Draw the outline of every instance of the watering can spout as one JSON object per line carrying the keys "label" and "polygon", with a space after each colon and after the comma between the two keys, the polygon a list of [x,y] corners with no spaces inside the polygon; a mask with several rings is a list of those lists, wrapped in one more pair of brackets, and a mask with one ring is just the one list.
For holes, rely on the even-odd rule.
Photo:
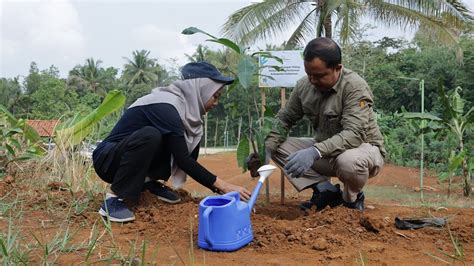
{"label": "watering can spout", "polygon": [[248,203],[249,209],[250,212],[252,210],[262,185],[267,177],[276,169],[276,167],[272,165],[267,164],[262,166],[257,170],[259,173],[260,177],[256,186],[253,191],[250,199]]}

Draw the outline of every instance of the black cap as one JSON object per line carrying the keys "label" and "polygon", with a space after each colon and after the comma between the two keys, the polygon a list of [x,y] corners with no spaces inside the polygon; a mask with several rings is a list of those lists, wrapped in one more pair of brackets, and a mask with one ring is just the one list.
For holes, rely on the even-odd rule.
{"label": "black cap", "polygon": [[189,63],[182,67],[181,72],[184,79],[207,78],[220,82],[224,83],[228,85],[234,82],[234,78],[224,76],[219,72],[215,66],[203,61],[195,62]]}

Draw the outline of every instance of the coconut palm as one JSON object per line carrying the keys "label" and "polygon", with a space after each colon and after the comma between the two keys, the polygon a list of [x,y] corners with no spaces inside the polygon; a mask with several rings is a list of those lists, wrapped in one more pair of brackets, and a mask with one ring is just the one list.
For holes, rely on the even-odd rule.
{"label": "coconut palm", "polygon": [[84,66],[78,65],[75,68],[69,72],[69,84],[76,84],[84,87],[89,90],[102,96],[105,96],[106,92],[104,87],[104,83],[107,77],[104,75],[105,71],[100,65],[103,62],[100,60],[95,61],[93,58],[87,58]]}
{"label": "coconut palm", "polygon": [[403,29],[414,27],[429,33],[433,39],[440,41],[445,44],[457,44],[459,30],[465,25],[472,22],[472,14],[460,0],[312,0],[264,0],[238,10],[231,15],[223,27],[223,34],[232,39],[244,44],[250,44],[255,41],[275,36],[290,29],[296,24],[296,28],[287,42],[287,48],[304,45],[307,40],[316,37],[324,36],[333,38],[333,29],[337,32],[342,43],[347,43],[359,27],[360,20],[365,16],[371,18],[374,22],[388,26],[397,26]]}
{"label": "coconut palm", "polygon": [[159,73],[161,69],[156,64],[156,59],[149,58],[150,51],[144,50],[137,50],[133,52],[133,59],[125,58],[127,62],[124,66],[123,78],[126,84],[130,86],[141,84],[145,84],[156,85],[158,79]]}

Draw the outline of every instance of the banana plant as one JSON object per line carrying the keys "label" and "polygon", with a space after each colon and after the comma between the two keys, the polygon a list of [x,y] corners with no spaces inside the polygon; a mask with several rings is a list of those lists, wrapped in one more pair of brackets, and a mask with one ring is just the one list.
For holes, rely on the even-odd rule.
{"label": "banana plant", "polygon": [[24,119],[17,119],[2,105],[0,105],[0,176],[4,175],[9,164],[15,161],[22,161],[40,157],[44,155],[45,151],[41,146],[41,138],[34,128],[28,125]]}
{"label": "banana plant", "polygon": [[91,132],[93,128],[101,119],[110,114],[120,109],[125,103],[126,98],[120,91],[116,90],[111,90],[106,96],[103,102],[98,107],[83,118],[76,122],[72,125],[61,129],[57,131],[56,137],[55,141],[63,147],[67,147],[74,146],[82,142],[87,135]]}
{"label": "banana plant", "polygon": [[[470,176],[471,174],[468,165],[468,156],[470,155],[464,148],[464,141],[463,137],[466,131],[474,122],[474,106],[468,112],[464,113],[465,100],[460,95],[461,87],[457,87],[448,95],[443,87],[440,83],[439,90],[439,95],[442,105],[442,114],[438,116],[430,113],[424,113],[408,112],[404,113],[404,117],[408,119],[415,119],[428,121],[425,128],[421,128],[421,132],[432,131],[450,131],[456,136],[458,143],[457,150],[457,154],[450,157],[450,171],[455,171],[454,166],[462,165],[462,169],[464,182],[463,187],[464,196],[470,196],[471,190],[471,180]],[[460,161],[463,163],[456,163]]]}
{"label": "banana plant", "polygon": [[[273,68],[277,71],[284,71],[280,66],[258,66],[258,59],[259,57],[276,59],[275,60],[280,63],[284,63],[282,59],[273,55],[268,52],[260,51],[252,53],[249,53],[248,49],[228,39],[216,37],[202,30],[195,27],[188,27],[182,31],[182,34],[189,35],[200,33],[211,37],[205,41],[220,43],[238,54],[238,63],[236,68],[237,77],[234,83],[230,86],[229,91],[239,86],[249,91],[254,99],[256,98],[254,89],[252,89],[252,81],[255,76],[260,76],[259,72],[262,68],[267,67]],[[250,153],[250,145],[252,148],[254,154],[258,154],[261,163],[265,158],[265,148],[264,143],[266,135],[270,132],[273,118],[266,113],[262,119],[256,121],[256,123],[252,123],[250,113],[250,107],[248,107],[249,128],[247,135],[242,136],[238,144],[237,155],[238,165],[243,168],[244,173],[247,169],[246,160]],[[260,113],[256,105],[256,114]],[[261,75],[271,79],[274,79],[270,76]]]}

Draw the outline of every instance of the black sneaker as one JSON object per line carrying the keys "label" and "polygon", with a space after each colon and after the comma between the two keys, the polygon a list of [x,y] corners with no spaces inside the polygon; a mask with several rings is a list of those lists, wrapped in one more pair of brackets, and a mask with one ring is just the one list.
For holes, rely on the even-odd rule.
{"label": "black sneaker", "polygon": [[363,211],[365,208],[364,204],[365,198],[365,196],[363,192],[362,191],[358,193],[357,196],[356,200],[353,202],[347,203],[349,202],[344,202],[343,205],[348,208],[355,209],[359,209],[357,210]]}
{"label": "black sneaker", "polygon": [[181,199],[178,194],[177,194],[161,183],[156,181],[149,181],[144,183],[143,191],[147,190],[151,193],[157,196],[160,200],[173,204],[177,203],[181,201]]}
{"label": "black sneaker", "polygon": [[306,211],[310,210],[314,206],[316,206],[316,211],[319,211],[323,209],[327,206],[335,207],[342,204],[342,192],[339,184],[333,185],[328,181],[325,181],[313,186],[313,194],[310,200],[304,202],[299,205],[300,209]]}
{"label": "black sneaker", "polygon": [[99,214],[108,219],[112,222],[127,222],[135,220],[135,217],[132,211],[131,212],[125,204],[124,204],[123,200],[116,196],[110,195],[112,194],[107,193],[106,198],[99,211]]}

